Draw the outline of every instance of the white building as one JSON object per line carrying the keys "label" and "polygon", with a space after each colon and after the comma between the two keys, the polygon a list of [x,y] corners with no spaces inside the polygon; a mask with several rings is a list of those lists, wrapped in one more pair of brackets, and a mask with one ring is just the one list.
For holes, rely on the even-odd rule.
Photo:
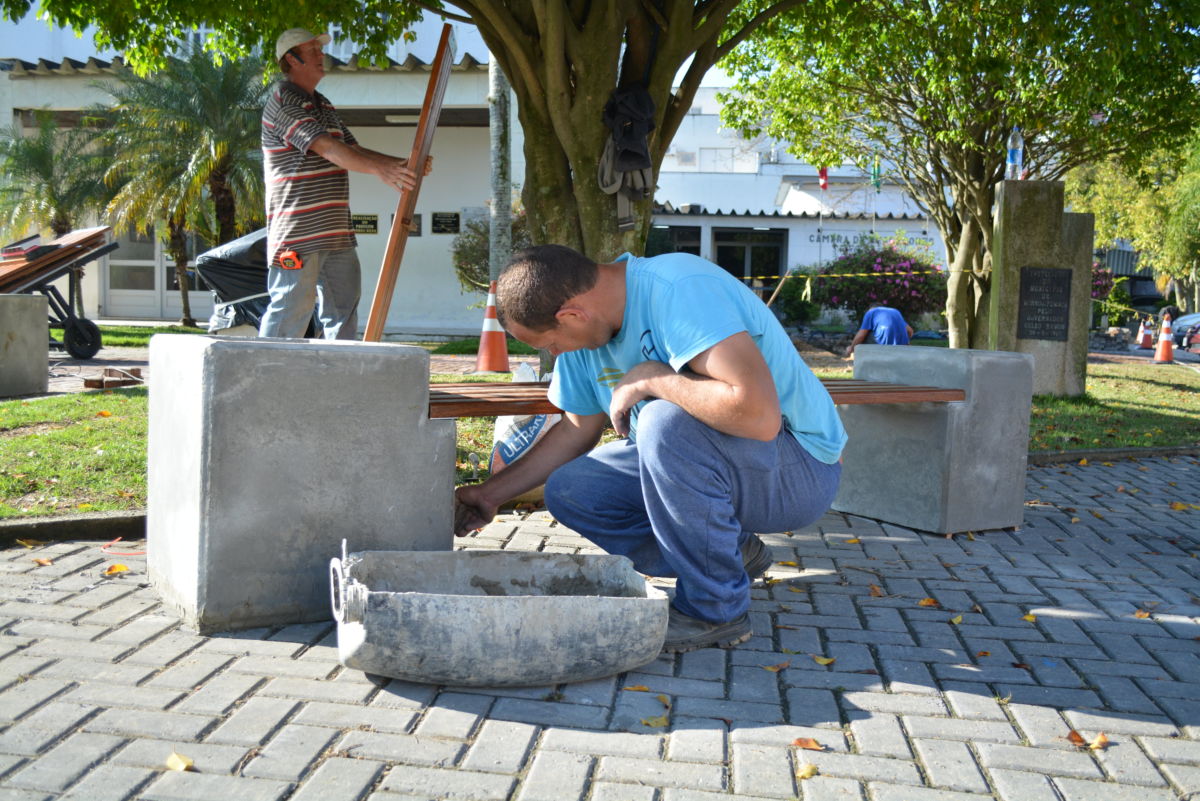
{"label": "white building", "polygon": [[[777,143],[744,141],[719,126],[716,86],[703,88],[661,167],[649,253],[680,248],[709,258],[755,286],[769,288],[786,269],[825,262],[836,255],[839,244],[873,232],[888,234],[899,229],[929,242],[938,261],[943,251],[936,232],[904,192],[885,182],[878,192],[857,168],[837,167],[829,170],[829,190],[818,189],[816,169],[793,159]],[[436,336],[479,333],[479,295],[461,291],[449,255],[455,224],[484,213],[490,195],[486,49],[473,26],[454,23],[457,53],[433,147],[435,170],[423,182],[417,205],[419,228],[408,241],[386,327],[388,334]],[[50,108],[67,124],[77,111],[107,98],[94,83],[113,79],[114,52],[96,52],[89,39],[49,28],[31,16],[19,23],[0,22],[0,125],[16,120],[29,127],[34,109]],[[416,41],[392,45],[391,66],[381,69],[358,65],[349,42],[335,40],[327,50],[335,64],[320,85],[365,147],[397,155],[408,155],[442,22],[432,17],[416,27]],[[177,320],[182,311],[172,265],[156,238],[120,232],[120,248],[85,273],[84,312],[89,317]],[[371,176],[351,173],[352,212],[364,222],[358,248],[364,271],[360,319],[365,323],[397,200],[396,193]],[[521,134],[512,102],[512,177],[519,181],[524,173]],[[212,310],[211,294],[197,286],[189,297],[194,318],[204,321]]]}

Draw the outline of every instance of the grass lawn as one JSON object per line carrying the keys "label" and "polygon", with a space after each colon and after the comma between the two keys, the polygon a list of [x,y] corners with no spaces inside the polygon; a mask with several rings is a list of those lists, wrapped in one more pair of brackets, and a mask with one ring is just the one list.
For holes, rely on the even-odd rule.
{"label": "grass lawn", "polygon": [[[146,387],[73,394],[36,400],[0,401],[0,517],[67,514],[83,511],[134,510],[146,507],[145,453],[147,429],[147,391]],[[1158,366],[1142,363],[1088,365],[1087,396],[1071,400],[1043,397],[1034,398],[1030,437],[1030,451],[1082,450],[1137,447],[1168,447],[1200,444],[1200,373],[1182,366]],[[479,478],[485,477],[495,418],[475,418],[458,420],[457,482],[476,478],[468,454],[479,456]],[[434,375],[432,382],[507,380],[507,376]]]}
{"label": "grass lawn", "polygon": [[1085,396],[1071,399],[1040,396],[1034,398],[1030,435],[1030,451],[1042,451],[1195,445],[1200,443],[1200,372],[1180,365],[1156,365],[1146,362],[1088,365]]}
{"label": "grass lawn", "polygon": [[[461,339],[438,344],[430,350],[433,355],[477,355],[479,347],[479,337]],[[539,351],[511,337],[506,337],[508,355],[536,355]]]}
{"label": "grass lawn", "polygon": [[186,327],[181,325],[159,326],[127,326],[103,325],[99,326],[101,333],[101,342],[104,347],[121,347],[144,348],[149,346],[149,339],[156,334],[206,334],[208,329]]}

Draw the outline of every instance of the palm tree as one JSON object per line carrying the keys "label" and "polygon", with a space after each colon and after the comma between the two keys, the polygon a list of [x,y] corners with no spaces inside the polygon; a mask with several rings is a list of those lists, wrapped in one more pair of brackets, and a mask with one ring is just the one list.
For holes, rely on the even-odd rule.
{"label": "palm tree", "polygon": [[101,86],[113,99],[106,136],[117,152],[108,174],[109,180],[121,186],[108,209],[115,226],[144,227],[156,221],[165,225],[164,240],[174,262],[183,306],[183,324],[192,326],[186,276],[188,223],[202,204],[211,203],[215,211],[218,244],[232,240],[261,219],[264,202],[260,136],[261,111],[268,88],[262,81],[262,62],[255,58],[220,60],[198,47],[191,47],[170,58],[162,71],[145,77],[123,70],[121,84]]}
{"label": "palm tree", "polygon": [[106,165],[99,152],[95,132],[83,127],[59,130],[51,111],[40,110],[35,113],[36,131],[26,135],[19,123],[0,133],[0,237],[5,241],[17,238],[31,227],[51,230],[57,238],[79,227],[90,213],[102,210],[111,196],[102,179]]}

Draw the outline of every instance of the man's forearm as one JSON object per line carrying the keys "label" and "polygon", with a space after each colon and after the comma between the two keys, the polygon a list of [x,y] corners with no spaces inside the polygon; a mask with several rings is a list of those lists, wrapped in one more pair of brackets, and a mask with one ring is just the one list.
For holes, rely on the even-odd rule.
{"label": "man's forearm", "polygon": [[604,421],[602,416],[598,421],[590,417],[580,419],[581,423],[578,427],[565,419],[552,426],[540,440],[521,458],[494,474],[478,488],[494,507],[545,483],[551,473],[561,465],[589,451],[596,444],[603,430]]}
{"label": "man's forearm", "polygon": [[321,135],[309,145],[311,150],[332,163],[347,170],[376,176],[385,183],[398,189],[411,188],[415,183],[415,173],[408,169],[406,160],[389,156],[354,145],[349,145],[328,135]]}
{"label": "man's forearm", "polygon": [[722,381],[688,372],[672,373],[654,377],[648,381],[649,395],[675,403],[691,415],[712,428],[730,435],[767,441],[774,438],[778,433],[781,419],[777,396],[773,393],[768,397]]}

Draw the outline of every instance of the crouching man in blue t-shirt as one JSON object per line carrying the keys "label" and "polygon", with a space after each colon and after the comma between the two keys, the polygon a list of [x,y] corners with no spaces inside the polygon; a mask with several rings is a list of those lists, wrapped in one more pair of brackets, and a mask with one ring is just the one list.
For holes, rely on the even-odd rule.
{"label": "crouching man in blue t-shirt", "polygon": [[[517,339],[558,356],[548,397],[566,414],[528,454],[481,484],[459,487],[456,498],[468,509],[456,533],[462,535],[491,521],[501,503],[544,483],[546,505],[556,519],[609,552],[627,556],[642,574],[678,578],[664,651],[681,652],[712,645],[728,647],[750,638],[750,583],[769,569],[771,553],[754,532],[777,532],[807,525],[821,516],[833,501],[840,475],[839,459],[846,436],[829,394],[802,361],[774,315],[748,288],[713,263],[685,253],[640,258],[625,254],[612,263],[598,264],[568,247],[547,244],[519,252],[498,279],[497,312],[502,325]],[[594,448],[609,421],[625,439]]]}
{"label": "crouching man in blue t-shirt", "polygon": [[844,354],[848,357],[852,355],[856,346],[866,341],[868,335],[873,336],[875,344],[890,345],[908,345],[914,332],[912,328],[906,323],[901,313],[897,309],[874,303],[864,315],[859,328]]}

